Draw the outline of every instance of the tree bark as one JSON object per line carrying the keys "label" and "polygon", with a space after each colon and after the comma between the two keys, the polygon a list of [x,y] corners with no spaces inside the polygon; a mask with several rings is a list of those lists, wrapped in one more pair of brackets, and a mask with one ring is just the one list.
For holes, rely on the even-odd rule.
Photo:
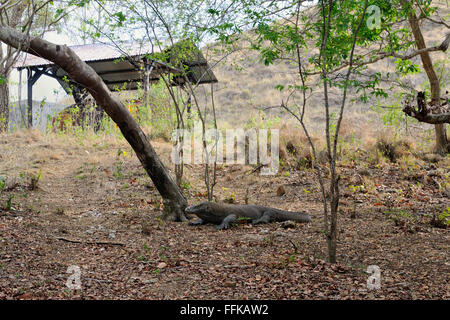
{"label": "tree bark", "polygon": [[418,121],[427,123],[432,124],[440,124],[449,123],[450,125],[450,112],[445,113],[435,114],[430,113],[424,114],[417,112],[409,106],[406,106],[403,110],[406,114],[417,119]]}
{"label": "tree bark", "polygon": [[[13,65],[15,60],[15,53],[10,51],[9,48],[2,48],[0,45],[0,61],[2,62],[0,65],[0,72],[1,76],[0,83],[0,132],[7,132],[9,124],[9,109],[10,105],[9,94],[9,86],[8,81],[11,71]],[[23,15],[29,5],[26,1],[18,2],[11,7],[12,8],[7,9],[9,17],[8,16],[7,23],[12,27],[16,27],[21,25]],[[2,17],[6,15],[3,12]]]}
{"label": "tree bark", "polygon": [[7,132],[8,128],[9,120],[9,86],[6,80],[2,81],[4,82],[0,82],[0,133],[5,132]]}
{"label": "tree bark", "polygon": [[132,147],[141,163],[145,169],[163,198],[165,206],[164,219],[180,221],[187,221],[184,212],[187,202],[181,191],[177,186],[160,160],[141,128],[121,101],[114,97],[106,85],[97,73],[77,56],[71,49],[64,45],[57,45],[38,38],[28,37],[12,28],[8,27],[0,27],[0,40],[9,45],[16,48],[22,48],[22,50],[31,54],[39,56],[51,61],[66,71],[71,78],[85,87],[91,94],[98,104],[112,119],[117,124],[125,138]]}
{"label": "tree bark", "polygon": [[[7,132],[8,128],[9,120],[9,91],[8,78],[9,74],[8,70],[5,70],[4,66],[0,64],[0,133]],[[4,50],[0,47],[0,62],[4,57]]]}
{"label": "tree bark", "polygon": [[[433,65],[429,52],[426,51],[420,54],[420,55],[424,69],[430,82],[431,94],[431,104],[440,104],[440,83],[435,71]],[[411,3],[405,0],[401,0],[402,5],[405,10],[410,10],[408,17],[408,19],[418,50],[421,50],[426,48],[425,40],[421,31],[418,19],[414,11],[411,7]],[[449,147],[446,133],[445,124],[441,123],[435,125],[435,134],[436,138],[435,153],[444,154],[449,151]]]}

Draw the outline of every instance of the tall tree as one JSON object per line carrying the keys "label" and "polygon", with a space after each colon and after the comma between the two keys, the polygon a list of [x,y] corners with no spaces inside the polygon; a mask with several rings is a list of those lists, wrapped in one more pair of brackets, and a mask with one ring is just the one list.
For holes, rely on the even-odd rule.
{"label": "tall tree", "polygon": [[[0,122],[0,132],[6,131],[8,129],[9,113],[9,86],[8,81],[13,65],[17,58],[17,51],[9,46],[1,46],[0,49]],[[0,7],[0,15],[1,23],[15,28],[22,22],[22,18],[27,6],[25,2],[21,3],[11,4],[7,2]]]}
{"label": "tall tree", "polygon": [[[17,1],[3,0],[0,4],[0,25],[11,27],[27,34],[39,35],[41,36],[47,31],[57,24],[64,16],[65,11],[58,5],[54,4],[53,1],[39,0],[27,0]],[[10,100],[9,102],[9,80],[10,74],[20,52],[20,48],[15,48],[7,45],[5,46],[0,46],[0,132],[8,130]]]}
{"label": "tall tree", "polygon": [[[420,10],[426,17],[427,13],[420,6],[423,4],[402,0],[401,0],[401,4],[404,11],[406,12],[413,36],[418,50],[424,50],[420,55],[421,61],[429,81],[431,94],[431,105],[436,106],[440,106],[441,102],[441,85],[433,64],[430,54],[431,53],[425,49],[427,48],[417,15],[415,10]],[[435,124],[435,138],[436,136],[435,153],[444,154],[450,151],[450,145],[447,137],[445,125],[444,123]],[[446,51],[448,47],[448,42],[450,38],[448,34],[447,37],[439,48],[443,51]]]}

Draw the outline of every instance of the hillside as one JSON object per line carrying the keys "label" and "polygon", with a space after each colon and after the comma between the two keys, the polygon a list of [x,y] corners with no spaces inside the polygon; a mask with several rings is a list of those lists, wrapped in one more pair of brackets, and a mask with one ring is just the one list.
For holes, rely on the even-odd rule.
{"label": "hillside", "polygon": [[[250,50],[243,49],[231,55],[216,67],[214,71],[219,81],[215,88],[216,105],[220,115],[219,118],[225,126],[245,123],[253,116],[258,116],[260,109],[270,116],[280,116],[284,119],[290,118],[286,112],[272,107],[280,105],[282,100],[286,100],[287,93],[280,91],[274,87],[279,84],[286,85],[298,82],[297,67],[286,60],[277,61],[274,65],[266,66],[261,62],[257,52]],[[356,126],[363,125],[369,120],[379,124],[381,115],[372,109],[377,105],[377,99],[371,99],[367,104],[357,100],[357,96],[353,91],[347,103],[346,116],[347,120]],[[307,118],[311,119],[310,124],[313,128],[323,122],[323,87],[315,87],[313,94],[309,97]],[[440,44],[445,37],[446,31],[445,27],[438,27],[425,20],[422,24],[422,29],[427,45],[432,46]],[[442,83],[450,83],[450,74],[446,70],[448,66],[448,53],[431,53],[435,64],[439,65],[443,78]],[[427,79],[425,74],[422,70],[419,74],[405,78],[403,82],[417,90],[422,90],[426,85]],[[368,74],[376,72],[394,72],[395,65],[390,59],[386,59],[369,66]],[[389,91],[390,97],[379,101],[380,105],[389,105],[402,102],[396,97],[400,92],[399,87]],[[330,97],[331,107],[335,107],[340,103],[342,92],[332,88]],[[450,14],[450,8],[445,1],[439,1],[440,15],[444,16]],[[421,67],[420,57],[416,57],[412,60]],[[431,129],[432,125],[418,125],[422,128]],[[214,61],[220,59],[213,55],[209,58]],[[383,87],[388,88],[390,83],[385,83]],[[442,64],[446,58],[446,63]],[[235,117],[236,113],[240,117]]]}
{"label": "hillside", "polygon": [[[288,91],[281,92],[274,87],[280,84],[285,86],[299,82],[296,65],[287,59],[275,61],[274,65],[266,66],[261,62],[258,52],[247,49],[245,40],[235,45],[241,49],[227,56],[220,51],[220,46],[213,43],[203,48],[203,52],[208,61],[213,66],[213,71],[219,82],[214,85],[215,106],[217,111],[219,127],[226,128],[266,122],[270,119],[271,125],[295,123],[294,119],[285,111],[278,107],[288,97]],[[401,111],[402,101],[399,96],[402,91],[397,85],[390,89],[391,82],[386,82],[381,85],[387,90],[390,96],[386,99],[373,97],[366,103],[359,101],[359,95],[351,90],[346,104],[345,123],[355,131],[367,130],[367,126],[377,127],[383,124],[382,118],[386,115],[386,109],[375,108],[377,105],[386,106],[394,106],[396,114],[406,120]],[[306,119],[310,129],[316,134],[321,134],[324,126],[323,97],[323,88],[319,83],[308,98]],[[428,46],[433,46],[441,43],[446,33],[445,27],[439,27],[425,20],[422,24],[422,31]],[[426,74],[422,71],[420,57],[416,56],[413,60],[421,69],[421,73],[403,78],[402,82],[409,87],[418,90],[424,90],[428,84]],[[444,84],[450,83],[450,74],[447,70],[449,61],[448,53],[434,52],[432,57]],[[395,71],[395,65],[391,59],[385,59],[368,66],[367,75],[377,72],[387,73]],[[202,109],[206,107],[211,112],[209,85],[201,85],[197,91],[199,103]],[[332,111],[337,109],[342,97],[342,92],[335,88],[330,88],[330,101]],[[408,119],[415,124],[408,129],[416,130],[413,134],[423,136],[424,130],[432,131],[433,125],[416,123]],[[450,8],[446,1],[437,1],[440,15],[444,16],[450,14]],[[118,93],[122,100],[134,98],[139,94],[135,91]],[[60,104],[69,105],[73,103],[73,99],[68,96]],[[241,37],[246,38],[251,36],[251,32],[247,32]],[[301,100],[299,94],[289,101]],[[161,102],[158,95],[156,103]]]}

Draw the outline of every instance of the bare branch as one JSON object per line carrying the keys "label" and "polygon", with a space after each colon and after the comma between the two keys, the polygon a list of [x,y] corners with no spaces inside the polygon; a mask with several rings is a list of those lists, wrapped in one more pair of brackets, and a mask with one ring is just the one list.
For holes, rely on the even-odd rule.
{"label": "bare branch", "polygon": [[394,52],[382,53],[380,56],[384,57],[391,56],[404,60],[408,60],[418,55],[422,54],[426,52],[430,52],[441,51],[446,52],[449,46],[450,42],[450,33],[447,33],[446,37],[442,43],[438,46],[436,46],[425,48],[418,50],[415,51],[407,55],[401,55]]}
{"label": "bare branch", "polygon": [[442,17],[439,16],[440,20],[439,21],[430,17],[427,16],[422,7],[420,2],[418,1],[416,1],[416,4],[417,6],[420,10],[422,15],[421,18],[425,19],[431,22],[436,24],[445,26],[448,29],[450,29],[450,25],[445,22],[442,18]]}

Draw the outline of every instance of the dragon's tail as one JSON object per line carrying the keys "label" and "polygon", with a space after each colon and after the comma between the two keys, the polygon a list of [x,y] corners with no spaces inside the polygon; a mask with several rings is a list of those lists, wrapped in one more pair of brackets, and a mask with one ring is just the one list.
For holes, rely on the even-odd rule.
{"label": "dragon's tail", "polygon": [[289,220],[300,222],[307,223],[312,221],[310,216],[308,213],[304,212],[293,212],[281,210],[275,210],[277,211],[276,220],[280,221],[284,221]]}

